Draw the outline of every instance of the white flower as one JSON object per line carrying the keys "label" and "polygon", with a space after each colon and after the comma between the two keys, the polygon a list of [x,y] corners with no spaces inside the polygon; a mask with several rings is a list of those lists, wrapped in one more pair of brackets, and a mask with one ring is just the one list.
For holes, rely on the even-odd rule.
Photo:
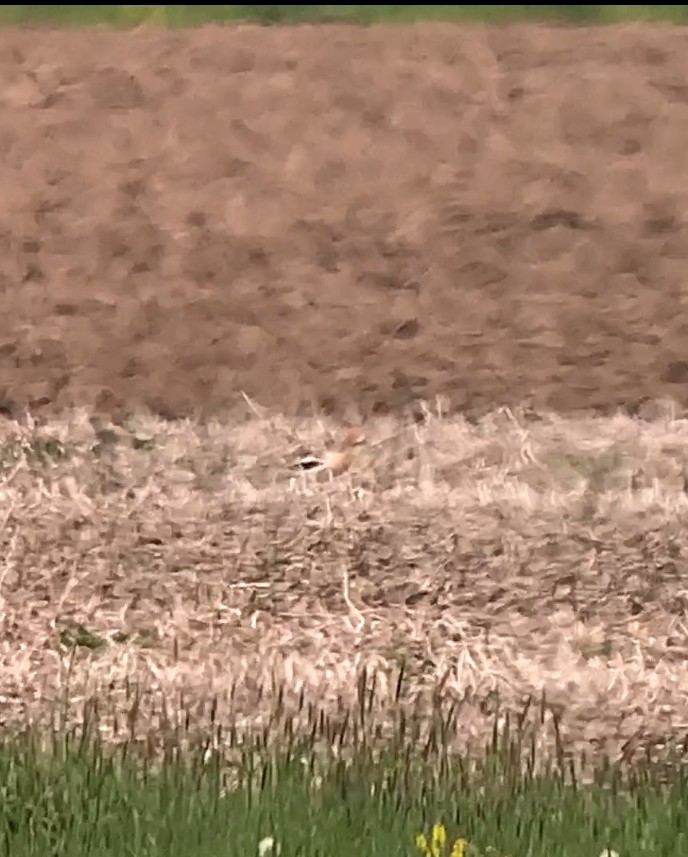
{"label": "white flower", "polygon": [[281,849],[278,843],[277,846],[273,837],[265,837],[258,843],[258,853],[259,857],[266,857],[273,852],[273,848],[276,854],[280,854]]}

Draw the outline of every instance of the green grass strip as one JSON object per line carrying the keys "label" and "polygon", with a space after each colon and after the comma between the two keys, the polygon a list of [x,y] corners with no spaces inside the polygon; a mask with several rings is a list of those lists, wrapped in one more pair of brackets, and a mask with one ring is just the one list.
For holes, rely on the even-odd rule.
{"label": "green grass strip", "polygon": [[217,857],[279,853],[284,857],[389,857],[424,853],[425,857],[465,857],[490,854],[517,857],[599,857],[605,849],[636,857],[683,857],[688,851],[685,811],[688,799],[688,777],[677,767],[671,772],[636,771],[622,783],[611,767],[594,785],[584,785],[552,769],[536,777],[505,746],[471,762],[440,753],[435,757],[399,745],[374,753],[361,744],[340,758],[307,740],[270,751],[259,741],[243,745],[237,739],[232,756],[210,752],[202,746],[184,753],[170,745],[162,762],[140,744],[106,752],[99,740],[55,733],[49,745],[31,732],[0,744],[0,850],[15,857]]}
{"label": "green grass strip", "polygon": [[365,24],[385,22],[442,21],[506,22],[511,21],[561,21],[575,23],[606,23],[640,21],[669,21],[680,22],[688,20],[688,5],[512,5],[217,5],[139,6],[78,5],[9,5],[0,7],[0,23],[7,25],[24,25],[86,26],[102,24],[126,27],[144,23],[176,27],[195,26],[211,22],[255,21],[264,24],[286,24],[341,21]]}

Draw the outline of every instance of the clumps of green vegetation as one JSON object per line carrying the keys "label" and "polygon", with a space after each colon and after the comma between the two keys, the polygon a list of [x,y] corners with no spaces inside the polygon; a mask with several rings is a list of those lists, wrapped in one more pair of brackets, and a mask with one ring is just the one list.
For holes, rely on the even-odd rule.
{"label": "clumps of green vegetation", "polygon": [[83,625],[79,623],[66,627],[60,630],[59,637],[61,645],[67,649],[82,648],[92,651],[97,651],[106,647],[108,643],[104,638],[88,629]]}
{"label": "clumps of green vegetation", "polygon": [[95,438],[90,450],[95,456],[100,457],[108,450],[115,448],[119,443],[121,439],[119,434],[115,429],[109,428],[100,428],[95,431]]}
{"label": "clumps of green vegetation", "polygon": [[158,640],[154,630],[143,628],[127,631],[122,630],[114,632],[107,638],[81,623],[67,623],[58,631],[58,638],[61,646],[70,651],[80,649],[96,653],[104,650],[110,645],[119,645],[132,644],[144,648],[155,644]]}
{"label": "clumps of green vegetation", "polygon": [[0,839],[4,852],[19,857],[50,854],[62,857],[170,857],[235,855],[326,857],[421,855],[425,857],[551,857],[597,857],[601,854],[682,857],[688,844],[685,822],[688,778],[682,765],[599,763],[588,780],[581,779],[576,762],[561,748],[552,759],[539,758],[537,735],[524,731],[521,719],[496,713],[492,741],[481,751],[461,756],[451,751],[452,737],[462,728],[460,707],[436,699],[435,710],[423,720],[400,709],[397,721],[384,731],[369,715],[373,690],[360,681],[358,704],[350,711],[340,710],[335,719],[302,699],[308,720],[300,728],[280,711],[261,729],[216,723],[213,712],[205,727],[194,722],[189,711],[173,720],[161,713],[159,734],[142,743],[134,737],[139,698],[134,694],[131,714],[107,744],[102,737],[103,703],[87,702],[78,727],[41,732],[32,726],[0,739]]}
{"label": "clumps of green vegetation", "polygon": [[5,468],[13,466],[22,461],[33,467],[47,467],[68,457],[69,451],[63,442],[56,438],[48,436],[42,437],[37,435],[32,437],[16,435],[6,438],[0,445],[0,466]]}
{"label": "clumps of green vegetation", "polygon": [[26,431],[8,435],[0,441],[0,469],[9,469],[22,464],[33,470],[47,469],[76,456],[89,453],[98,458],[122,445],[127,446],[136,451],[151,452],[156,449],[156,438],[123,430],[119,431],[113,428],[106,427],[95,430],[92,441],[85,443],[71,440],[65,441],[51,434],[38,431]]}
{"label": "clumps of green vegetation", "polygon": [[110,450],[122,445],[126,445],[136,451],[150,452],[156,448],[156,441],[154,437],[140,435],[135,432],[128,432],[124,430],[120,430],[110,427],[97,428],[94,432],[94,441],[91,446],[91,452],[98,457],[102,456],[107,450]]}

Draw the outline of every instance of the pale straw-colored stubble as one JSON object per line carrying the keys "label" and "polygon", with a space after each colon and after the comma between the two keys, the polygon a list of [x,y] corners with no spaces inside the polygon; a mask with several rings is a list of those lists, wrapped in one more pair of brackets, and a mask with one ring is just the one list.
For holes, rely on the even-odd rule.
{"label": "pale straw-colored stubble", "polygon": [[[222,710],[254,721],[268,715],[276,687],[283,684],[292,703],[302,688],[326,706],[355,700],[355,676],[363,666],[379,669],[378,702],[391,705],[396,667],[406,659],[410,686],[427,690],[440,676],[450,696],[499,688],[512,703],[543,690],[560,708],[573,737],[625,740],[641,730],[676,728],[688,719],[687,633],[682,611],[688,603],[683,567],[688,541],[683,532],[688,507],[683,478],[688,456],[688,422],[666,415],[646,424],[626,417],[568,418],[542,414],[536,421],[502,410],[475,424],[430,413],[422,425],[383,418],[365,425],[367,440],[348,472],[334,480],[294,479],[289,465],[298,449],[319,449],[339,429],[323,420],[257,416],[243,422],[167,423],[143,414],[97,457],[92,450],[95,439],[87,414],[76,412],[37,431],[63,441],[68,455],[54,464],[31,461],[31,433],[7,421],[0,428],[0,451],[12,448],[13,436],[22,433],[29,456],[5,456],[0,485],[3,513],[0,595],[4,609],[0,664],[7,717],[29,703],[34,713],[68,693],[73,704],[97,692],[125,708],[125,679],[140,678],[148,689],[146,709],[183,691],[188,700],[219,694]],[[79,649],[73,659],[56,644],[60,628],[77,622],[107,642],[96,652]],[[134,450],[130,436],[153,442]],[[481,728],[477,712],[464,721]]]}

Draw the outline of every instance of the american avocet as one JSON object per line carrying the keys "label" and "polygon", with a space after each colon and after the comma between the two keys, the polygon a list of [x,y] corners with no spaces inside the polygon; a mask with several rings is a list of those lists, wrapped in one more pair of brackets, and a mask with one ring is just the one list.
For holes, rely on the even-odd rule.
{"label": "american avocet", "polygon": [[359,427],[349,427],[344,433],[341,443],[333,449],[327,450],[321,455],[310,453],[306,454],[294,464],[294,469],[304,472],[315,473],[325,471],[334,476],[341,474],[349,468],[355,456],[356,448],[365,444],[366,440],[363,430]]}

